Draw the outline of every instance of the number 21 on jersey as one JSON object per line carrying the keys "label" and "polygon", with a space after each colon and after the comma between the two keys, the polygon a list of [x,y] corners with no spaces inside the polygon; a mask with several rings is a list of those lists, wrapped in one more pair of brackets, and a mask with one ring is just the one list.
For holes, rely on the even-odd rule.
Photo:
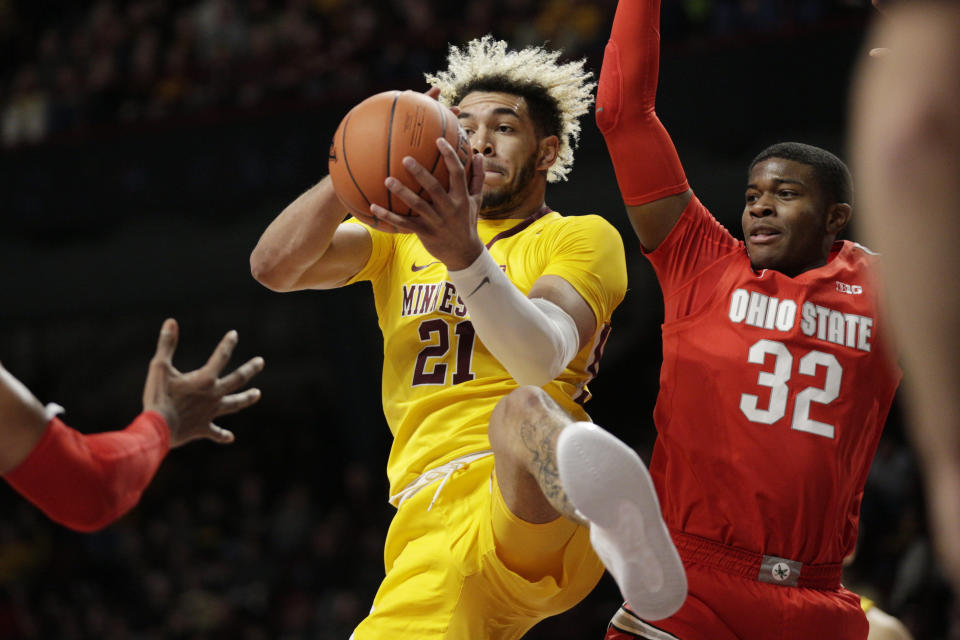
{"label": "number 21 on jersey", "polygon": [[[774,356],[772,370],[760,370],[756,384],[770,388],[770,398],[767,408],[761,408],[759,395],[743,393],[740,399],[740,410],[750,421],[763,424],[772,424],[785,417],[788,409],[789,389],[788,385],[794,373],[794,357],[783,342],[762,339],[751,346],[747,357],[750,363],[764,365],[768,356]],[[796,373],[800,376],[815,376],[821,366],[826,370],[823,387],[807,386],[796,394],[792,408],[791,428],[829,438],[834,438],[835,429],[833,425],[814,420],[810,416],[811,403],[828,405],[839,397],[843,372],[842,367],[834,355],[820,351],[812,350],[799,359]],[[794,380],[794,384],[802,384],[801,377]]]}
{"label": "number 21 on jersey", "polygon": [[445,319],[431,318],[421,322],[418,328],[418,334],[422,343],[426,345],[418,354],[411,383],[413,386],[446,384],[448,365],[445,360],[453,345],[455,353],[454,371],[451,380],[452,384],[457,384],[475,379],[475,374],[472,370],[472,363],[475,334],[472,323],[466,319],[452,324]]}

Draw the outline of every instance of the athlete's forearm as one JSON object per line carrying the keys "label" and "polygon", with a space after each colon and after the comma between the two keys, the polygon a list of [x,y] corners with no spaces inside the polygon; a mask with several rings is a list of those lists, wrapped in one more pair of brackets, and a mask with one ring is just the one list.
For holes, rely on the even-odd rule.
{"label": "athlete's forearm", "polygon": [[307,270],[323,257],[329,247],[339,225],[348,214],[335,195],[330,178],[326,177],[301,195],[284,209],[265,230],[250,257],[251,272],[256,280],[270,289],[284,291],[292,289]]}
{"label": "athlete's forearm", "polygon": [[623,199],[627,205],[640,205],[687,191],[688,185],[674,145],[654,111],[658,77],[660,40],[659,31],[660,2],[648,0],[621,0],[617,8],[609,40],[604,55],[598,89],[596,115],[598,125],[605,138],[613,163]]}
{"label": "athlete's forearm", "polygon": [[55,521],[78,531],[95,531],[113,522],[136,504],[169,449],[170,431],[161,415],[153,411],[141,413],[125,430],[85,435],[67,426],[56,417],[51,420],[44,435],[24,461],[3,477],[19,492]]}
{"label": "athlete's forearm", "polygon": [[467,269],[448,273],[466,307],[477,335],[491,353],[519,384],[541,386],[556,378],[576,355],[579,347],[579,338],[576,324],[570,315],[557,305],[542,298],[532,300],[524,295],[506,276],[490,255],[486,249]]}

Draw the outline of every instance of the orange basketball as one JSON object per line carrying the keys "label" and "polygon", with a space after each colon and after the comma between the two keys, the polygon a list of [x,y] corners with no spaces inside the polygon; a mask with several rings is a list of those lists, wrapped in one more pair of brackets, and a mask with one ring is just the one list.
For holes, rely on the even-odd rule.
{"label": "orange basketball", "polygon": [[384,186],[385,178],[392,176],[429,201],[418,181],[400,164],[404,156],[411,156],[431,172],[446,189],[449,183],[449,173],[435,141],[443,136],[456,150],[462,164],[467,167],[469,180],[469,143],[453,112],[448,108],[424,94],[411,91],[387,91],[370,97],[359,103],[346,114],[335,133],[329,154],[329,171],[337,197],[351,214],[360,220],[382,231],[396,232],[392,226],[383,224],[370,214],[369,207],[372,202],[401,215],[416,215],[407,205]]}

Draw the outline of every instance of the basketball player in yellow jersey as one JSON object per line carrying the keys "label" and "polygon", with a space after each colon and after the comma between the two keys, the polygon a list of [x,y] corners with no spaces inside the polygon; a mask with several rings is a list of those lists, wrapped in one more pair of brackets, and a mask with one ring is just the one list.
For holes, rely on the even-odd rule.
{"label": "basketball player in yellow jersey", "polygon": [[[602,555],[631,604],[668,616],[686,593],[684,571],[661,518],[652,485],[639,458],[613,437],[579,421],[589,420],[582,407],[609,330],[611,314],[625,295],[626,273],[622,242],[616,230],[598,215],[565,217],[545,205],[546,182],[565,178],[570,169],[581,116],[588,110],[594,86],[581,62],[559,63],[559,53],[536,48],[513,51],[489,37],[450,50],[449,69],[429,77],[433,96],[456,108],[473,150],[472,183],[446,140],[436,141],[451,174],[450,187],[443,190],[429,172],[408,157],[404,165],[422,183],[430,202],[388,177],[386,186],[417,213],[406,218],[372,205],[371,214],[399,233],[386,233],[348,219],[327,178],[296,199],[269,225],[250,258],[254,278],[275,291],[333,288],[369,279],[384,339],[383,404],[394,441],[387,466],[393,504],[398,508],[385,541],[385,576],[368,615],[353,633],[357,640],[389,638],[518,639],[538,621],[572,607],[593,589],[604,568],[593,547]],[[572,451],[599,441],[616,449],[610,462],[623,466],[629,492],[602,485],[585,473],[579,490],[629,496],[626,509],[643,517],[645,536],[632,525],[625,535],[590,521],[574,509],[558,479],[556,448],[563,437]],[[626,595],[622,576],[643,587],[639,597]]]}

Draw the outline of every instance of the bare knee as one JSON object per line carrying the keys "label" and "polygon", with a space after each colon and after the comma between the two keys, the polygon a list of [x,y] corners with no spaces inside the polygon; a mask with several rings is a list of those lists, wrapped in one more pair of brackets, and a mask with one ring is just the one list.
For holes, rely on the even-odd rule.
{"label": "bare knee", "polygon": [[489,426],[489,437],[493,451],[499,457],[517,457],[514,449],[518,443],[518,432],[522,424],[536,423],[560,409],[543,389],[535,386],[521,386],[500,400],[491,415]]}
{"label": "bare knee", "polygon": [[[556,472],[556,441],[563,428],[574,421],[545,391],[538,387],[521,387],[499,401],[491,417],[489,435],[494,454],[497,481],[506,504],[513,514],[528,522],[542,523],[551,521],[560,515],[572,513],[572,509],[564,509],[564,494],[559,490]],[[557,496],[563,497],[555,505],[554,501]]]}

